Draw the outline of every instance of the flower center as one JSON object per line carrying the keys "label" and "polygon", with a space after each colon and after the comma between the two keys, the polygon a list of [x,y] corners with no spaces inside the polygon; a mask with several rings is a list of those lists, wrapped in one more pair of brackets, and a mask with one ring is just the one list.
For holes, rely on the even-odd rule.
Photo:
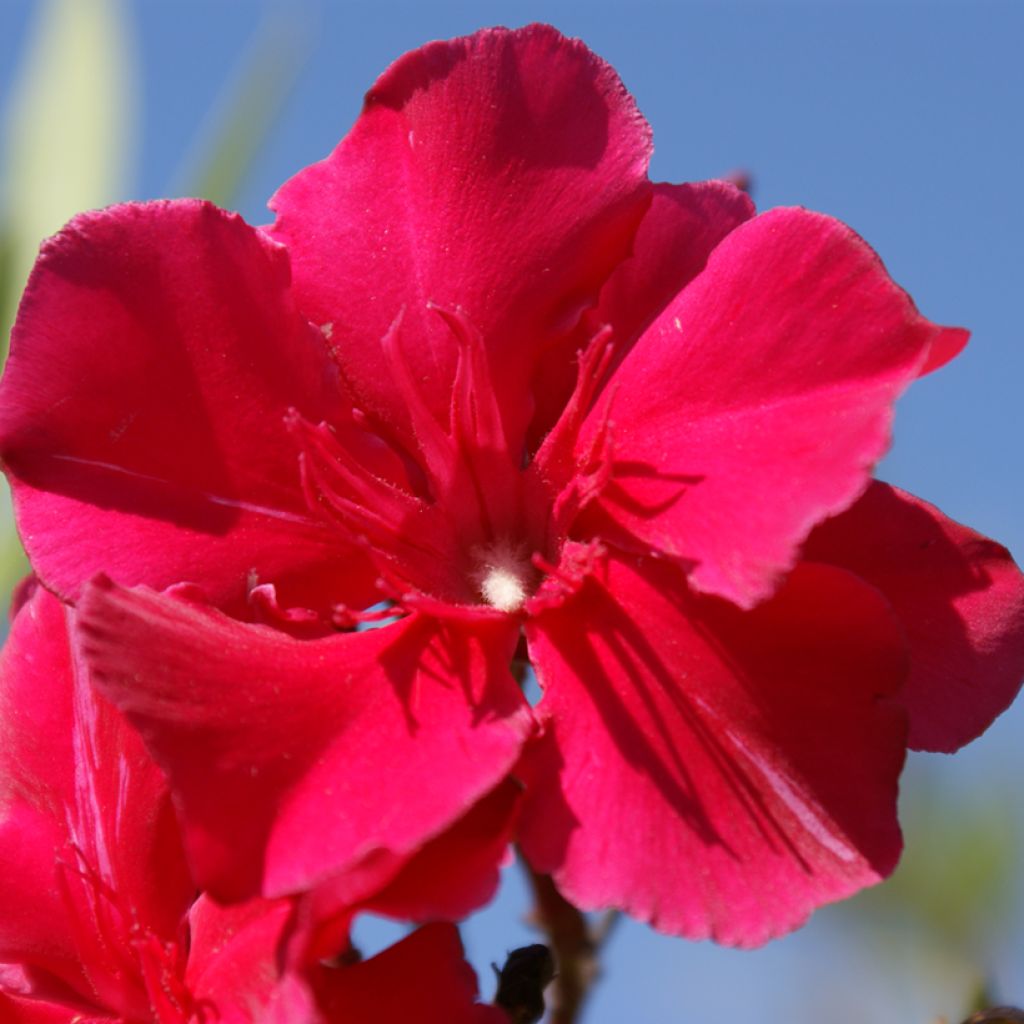
{"label": "flower center", "polygon": [[474,552],[477,567],[473,575],[473,579],[484,602],[502,612],[511,613],[519,610],[529,597],[537,582],[538,573],[532,564],[524,547],[505,543],[498,543]]}
{"label": "flower center", "polygon": [[[386,416],[356,408],[333,424],[308,422],[293,409],[285,421],[300,443],[302,487],[313,515],[327,518],[349,544],[365,551],[378,572],[377,587],[392,603],[384,617],[395,614],[394,608],[460,618],[515,614],[560,604],[579,587],[599,554],[584,542],[568,552],[565,545],[571,523],[609,482],[612,464],[607,404],[597,414],[603,425],[580,451],[577,441],[612,359],[611,328],[601,327],[580,354],[576,389],[538,449],[527,459],[522,423],[508,436],[483,337],[461,311],[431,306],[450,329],[457,353],[446,408],[433,409],[417,369],[406,362],[400,314],[380,343],[409,421],[396,427]],[[276,609],[274,594],[254,585],[253,598],[292,628],[317,628],[321,620],[314,609]],[[334,604],[329,621],[339,629],[382,616]]]}

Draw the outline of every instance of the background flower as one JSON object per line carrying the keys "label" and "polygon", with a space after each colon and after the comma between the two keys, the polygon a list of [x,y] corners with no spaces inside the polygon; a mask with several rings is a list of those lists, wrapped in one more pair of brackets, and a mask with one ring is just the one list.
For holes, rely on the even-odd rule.
{"label": "background flower", "polygon": [[[0,859],[0,1016],[6,1024],[72,1024],[83,1020],[132,1024],[191,1024],[210,1015],[224,1024],[400,1024],[412,1016],[439,1024],[504,1024],[500,1011],[476,1004],[477,986],[453,925],[428,925],[367,962],[326,966],[306,941],[292,953],[282,976],[282,942],[293,916],[290,902],[257,900],[224,908],[197,890],[187,870],[165,780],[120,714],[93,690],[75,638],[72,612],[30,579],[19,594],[21,606],[0,657]],[[406,907],[423,892],[413,879],[412,887],[371,893],[371,900]]]}

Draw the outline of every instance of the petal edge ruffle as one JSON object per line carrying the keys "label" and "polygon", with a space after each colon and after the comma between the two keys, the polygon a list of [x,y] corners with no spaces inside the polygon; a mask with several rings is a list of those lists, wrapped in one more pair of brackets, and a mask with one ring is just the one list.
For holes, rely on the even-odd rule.
{"label": "petal edge ruffle", "polygon": [[800,209],[776,209],[741,224],[719,243],[704,270],[638,341],[611,380],[611,406],[598,401],[582,433],[578,450],[585,454],[607,428],[613,453],[612,478],[587,530],[607,535],[642,555],[653,549],[686,566],[692,587],[749,608],[770,595],[796,558],[812,526],[849,506],[867,487],[872,468],[888,447],[894,400],[921,370],[944,330],[921,317],[904,291],[890,279],[876,254],[848,228],[831,218]]}
{"label": "petal edge ruffle", "polygon": [[947,518],[937,508],[877,480],[852,507],[822,524],[809,537],[803,556],[847,569],[877,587],[890,602],[906,631],[911,651],[910,678],[897,698],[909,711],[911,748],[950,753],[979,736],[1014,699],[1024,678],[1024,578],[1006,548]]}

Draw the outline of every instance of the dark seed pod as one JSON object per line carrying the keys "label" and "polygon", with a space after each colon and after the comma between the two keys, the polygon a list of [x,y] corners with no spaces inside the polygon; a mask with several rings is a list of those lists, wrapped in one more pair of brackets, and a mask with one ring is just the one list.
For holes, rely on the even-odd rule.
{"label": "dark seed pod", "polygon": [[533,944],[513,950],[509,954],[503,967],[499,970],[496,965],[492,965],[497,975],[498,985],[493,1003],[507,1012],[513,1024],[535,1024],[543,1016],[545,1005],[543,991],[555,976],[555,963],[549,948],[542,944]]}

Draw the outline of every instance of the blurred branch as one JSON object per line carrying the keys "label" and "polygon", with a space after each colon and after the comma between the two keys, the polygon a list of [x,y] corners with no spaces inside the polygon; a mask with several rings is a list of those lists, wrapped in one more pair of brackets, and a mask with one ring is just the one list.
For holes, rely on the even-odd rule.
{"label": "blurred branch", "polygon": [[1018,1008],[1010,1006],[998,1006],[978,1011],[965,1020],[963,1024],[1024,1024],[1024,1011]]}
{"label": "blurred branch", "polygon": [[890,880],[876,889],[865,891],[832,914],[869,927],[901,920],[919,932],[921,943],[944,948],[974,966],[985,963],[990,946],[998,940],[1008,923],[1013,904],[1014,871],[1021,845],[1014,813],[1016,795],[994,783],[983,794],[953,791],[942,784],[928,759],[917,758],[904,778],[901,813],[906,839],[906,853]]}
{"label": "blurred branch", "polygon": [[585,915],[561,896],[550,877],[536,872],[523,860],[524,867],[534,892],[535,905],[530,921],[546,933],[553,951],[557,970],[550,995],[550,1024],[576,1024],[586,1000],[601,974],[600,954],[619,917],[618,912],[610,911],[594,925],[589,924]]}

